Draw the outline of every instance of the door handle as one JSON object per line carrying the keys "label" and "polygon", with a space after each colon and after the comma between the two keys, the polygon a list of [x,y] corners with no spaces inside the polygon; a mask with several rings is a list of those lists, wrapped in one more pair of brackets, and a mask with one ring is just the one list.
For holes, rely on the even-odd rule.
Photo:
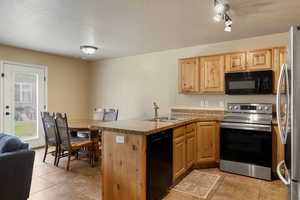
{"label": "door handle", "polygon": [[[283,64],[281,68],[280,74],[277,87],[276,104],[276,109],[278,126],[279,134],[282,144],[286,144],[286,143],[288,120],[289,117],[287,116],[289,113],[289,103],[288,101],[287,104],[286,121],[286,127],[284,128],[282,127],[281,114],[281,95],[280,91],[282,84],[282,82],[284,78],[287,79],[286,64]],[[288,81],[286,86],[289,87],[288,83]],[[290,91],[286,91],[287,94]],[[289,97],[288,100],[289,101]]]}
{"label": "door handle", "polygon": [[[276,170],[277,174],[280,179],[285,185],[289,185],[291,180],[290,179],[290,175],[289,177],[288,171],[285,164],[284,160],[282,160],[277,166]],[[286,177],[285,179],[281,173],[281,169],[283,166],[285,171]]]}
{"label": "door handle", "polygon": [[9,112],[5,112],[6,117],[7,116],[11,114]]}

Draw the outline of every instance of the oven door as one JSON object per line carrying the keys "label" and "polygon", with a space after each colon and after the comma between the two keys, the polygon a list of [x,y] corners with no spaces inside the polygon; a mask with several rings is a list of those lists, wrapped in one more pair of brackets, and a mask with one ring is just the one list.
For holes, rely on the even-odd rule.
{"label": "oven door", "polygon": [[237,95],[258,94],[272,94],[273,84],[273,79],[272,72],[273,71],[270,70],[266,71],[245,72],[237,73],[225,73],[225,94],[233,95]]}
{"label": "oven door", "polygon": [[267,125],[230,123],[221,123],[220,153],[221,160],[225,160],[244,163],[252,164],[267,167],[272,167],[272,137],[271,126]]}

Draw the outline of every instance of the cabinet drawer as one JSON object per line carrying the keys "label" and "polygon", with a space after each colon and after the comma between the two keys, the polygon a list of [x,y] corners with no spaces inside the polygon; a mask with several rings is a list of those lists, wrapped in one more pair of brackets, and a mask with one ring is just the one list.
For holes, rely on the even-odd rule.
{"label": "cabinet drawer", "polygon": [[181,137],[185,135],[185,126],[181,126],[183,127],[175,128],[173,131],[173,139],[175,139],[179,137]]}
{"label": "cabinet drawer", "polygon": [[190,124],[189,123],[186,127],[186,133],[192,132],[196,130],[196,124],[194,123]]}
{"label": "cabinet drawer", "polygon": [[186,133],[186,138],[195,137],[196,137],[196,131],[193,131]]}

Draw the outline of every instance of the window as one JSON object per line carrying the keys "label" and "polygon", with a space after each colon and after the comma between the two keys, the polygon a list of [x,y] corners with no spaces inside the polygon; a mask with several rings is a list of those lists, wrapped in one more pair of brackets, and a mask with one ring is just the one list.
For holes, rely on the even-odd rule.
{"label": "window", "polygon": [[32,84],[30,83],[15,83],[15,102],[20,103],[32,103]]}

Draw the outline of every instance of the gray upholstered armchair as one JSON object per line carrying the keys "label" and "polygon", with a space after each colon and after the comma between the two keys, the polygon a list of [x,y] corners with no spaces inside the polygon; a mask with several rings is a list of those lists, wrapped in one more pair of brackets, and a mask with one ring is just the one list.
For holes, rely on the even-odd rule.
{"label": "gray upholstered armchair", "polygon": [[0,187],[0,200],[26,200],[29,198],[32,176],[35,153],[34,151],[28,151],[28,144],[23,143],[16,137],[0,133],[0,178],[1,182]]}

